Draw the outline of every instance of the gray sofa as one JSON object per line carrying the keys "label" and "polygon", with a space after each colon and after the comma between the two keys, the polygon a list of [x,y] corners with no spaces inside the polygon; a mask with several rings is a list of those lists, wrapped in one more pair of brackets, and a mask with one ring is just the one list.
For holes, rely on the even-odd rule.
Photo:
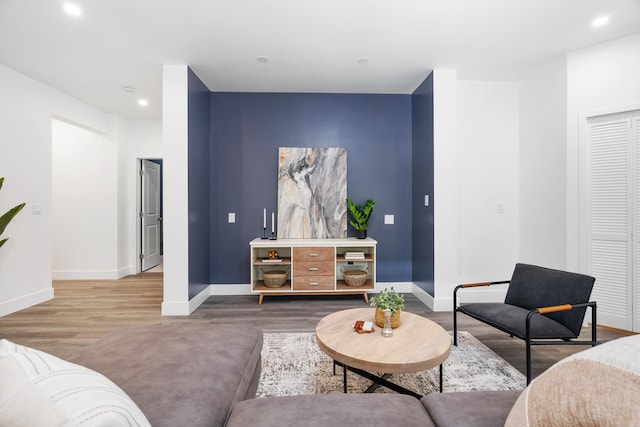
{"label": "gray sofa", "polygon": [[519,392],[446,393],[427,396],[421,400],[399,394],[336,394],[264,398],[254,399],[261,371],[262,331],[252,327],[224,326],[201,323],[184,322],[122,329],[109,333],[88,347],[72,361],[101,373],[122,388],[138,406],[154,427],[171,426],[223,426],[236,427],[259,426],[372,426],[502,426]]}
{"label": "gray sofa", "polygon": [[138,406],[153,427],[200,426],[214,427],[224,426],[231,410],[237,402],[255,397],[261,371],[262,331],[256,328],[240,326],[221,326],[204,323],[185,322],[162,325],[155,325],[120,329],[109,333],[88,347],[72,361],[103,374],[125,391]]}
{"label": "gray sofa", "polygon": [[138,406],[153,426],[273,427],[366,426],[422,426],[465,426],[484,427],[495,426],[640,425],[640,362],[640,335],[617,339],[575,354],[560,361],[539,376],[524,391],[493,391],[437,393],[418,399],[400,394],[337,394],[255,398],[261,370],[262,333],[260,329],[244,326],[223,326],[204,323],[186,322],[122,329],[108,334],[87,348],[74,361],[103,374],[121,387]]}

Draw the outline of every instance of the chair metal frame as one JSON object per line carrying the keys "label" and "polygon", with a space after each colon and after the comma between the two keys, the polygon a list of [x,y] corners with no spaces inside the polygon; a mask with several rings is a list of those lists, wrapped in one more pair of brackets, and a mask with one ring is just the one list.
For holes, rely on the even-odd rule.
{"label": "chair metal frame", "polygon": [[[597,305],[595,301],[585,302],[586,303],[567,304],[536,308],[529,311],[526,317],[525,331],[525,335],[524,339],[526,347],[526,374],[527,386],[531,381],[531,346],[536,345],[589,345],[593,346],[597,345],[597,327],[596,318]],[[584,340],[563,338],[549,339],[535,339],[531,338],[530,323],[533,316],[537,314],[541,315],[554,312],[566,311],[583,307],[591,307],[591,340]],[[459,289],[505,284],[509,284],[510,280],[503,281],[485,282],[458,285],[454,290],[453,295],[453,306],[454,310],[453,329],[453,344],[457,347],[457,314],[459,310],[459,306],[457,300],[457,294]],[[489,325],[508,334],[512,337],[516,336],[513,332],[495,325]],[[484,323],[484,321],[466,313],[463,313]]]}

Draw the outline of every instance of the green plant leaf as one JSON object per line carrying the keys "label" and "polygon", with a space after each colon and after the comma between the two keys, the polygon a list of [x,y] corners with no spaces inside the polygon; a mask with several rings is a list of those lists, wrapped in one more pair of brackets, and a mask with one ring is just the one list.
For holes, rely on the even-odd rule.
{"label": "green plant leaf", "polygon": [[8,239],[9,238],[4,238],[6,239],[0,240],[0,247],[1,247],[5,244]]}
{"label": "green plant leaf", "polygon": [[389,290],[385,288],[384,290],[373,296],[370,300],[370,305],[383,310],[389,308],[393,314],[404,309],[404,297],[400,294],[399,294],[392,288]]}
{"label": "green plant leaf", "polygon": [[355,230],[367,230],[369,223],[369,219],[376,201],[373,199],[368,199],[364,205],[358,205],[348,198],[346,200],[349,211],[353,220],[349,222]]}
{"label": "green plant leaf", "polygon": [[21,203],[23,204],[18,205],[11,209],[0,217],[0,235],[3,233],[6,227],[9,223],[25,205],[25,203]]}

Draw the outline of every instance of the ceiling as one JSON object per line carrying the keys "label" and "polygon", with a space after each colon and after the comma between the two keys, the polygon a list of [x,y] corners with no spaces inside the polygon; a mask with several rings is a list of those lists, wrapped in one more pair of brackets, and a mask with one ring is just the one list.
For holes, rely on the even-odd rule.
{"label": "ceiling", "polygon": [[[518,80],[539,64],[580,48],[640,32],[640,0],[258,0],[68,0],[83,8],[82,17],[71,17],[62,11],[63,0],[0,0],[0,63],[108,112],[119,113],[133,119],[160,119],[162,112],[162,64],[188,64],[212,91],[257,92],[404,93],[411,93],[434,68],[456,68],[460,80]],[[611,21],[604,27],[592,28],[591,21],[601,15],[608,15]],[[150,105],[141,108],[137,103],[138,98],[146,98]],[[134,93],[123,90],[125,86],[135,87]]]}

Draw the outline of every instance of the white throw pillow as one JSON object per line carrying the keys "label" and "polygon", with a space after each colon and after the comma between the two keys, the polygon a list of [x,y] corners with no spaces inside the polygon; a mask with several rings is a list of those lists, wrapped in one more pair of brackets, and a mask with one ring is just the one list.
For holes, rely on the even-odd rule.
{"label": "white throw pillow", "polygon": [[80,426],[84,427],[151,426],[139,408],[122,389],[101,374],[79,365],[68,362],[49,354],[13,343],[3,338],[0,342],[0,426]]}

